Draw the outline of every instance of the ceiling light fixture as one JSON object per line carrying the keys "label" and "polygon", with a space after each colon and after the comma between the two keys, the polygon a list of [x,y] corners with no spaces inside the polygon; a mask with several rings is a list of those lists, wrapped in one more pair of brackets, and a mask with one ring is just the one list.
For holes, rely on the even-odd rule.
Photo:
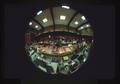
{"label": "ceiling light fixture", "polygon": [[65,20],[66,18],[66,16],[61,15],[60,18],[60,20]]}
{"label": "ceiling light fixture", "polygon": [[90,27],[89,23],[88,25],[87,23],[86,27]]}
{"label": "ceiling light fixture", "polygon": [[83,25],[82,27],[78,28],[78,30],[80,30],[84,29]]}
{"label": "ceiling light fixture", "polygon": [[45,23],[48,21],[47,18],[44,18],[42,21]]}
{"label": "ceiling light fixture", "polygon": [[32,22],[29,22],[29,25],[32,25]]}
{"label": "ceiling light fixture", "polygon": [[62,8],[70,9],[70,7],[68,6],[62,6]]}
{"label": "ceiling light fixture", "polygon": [[86,19],[83,15],[81,18],[82,20],[86,20]]}
{"label": "ceiling light fixture", "polygon": [[38,25],[35,25],[35,28],[38,28]]}
{"label": "ceiling light fixture", "polygon": [[36,14],[39,15],[42,13],[42,10],[41,10]]}
{"label": "ceiling light fixture", "polygon": [[80,27],[80,29],[83,29],[85,27]]}
{"label": "ceiling light fixture", "polygon": [[73,22],[77,25],[79,24],[78,21]]}

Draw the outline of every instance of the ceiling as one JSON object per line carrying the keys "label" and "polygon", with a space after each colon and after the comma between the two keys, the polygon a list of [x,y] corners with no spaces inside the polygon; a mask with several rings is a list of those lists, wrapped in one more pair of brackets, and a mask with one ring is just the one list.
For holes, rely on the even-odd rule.
{"label": "ceiling", "polygon": [[[72,10],[69,6],[60,6],[62,7],[57,7],[49,8],[45,10],[41,10],[37,12],[35,17],[29,22],[29,26],[33,28],[34,28],[39,31],[44,29],[43,34],[44,32],[59,31],[69,31],[70,29],[70,32],[74,32],[82,35],[88,35],[93,36],[93,32],[91,28],[91,26],[86,19],[86,17],[81,14],[77,11],[76,12],[73,8]],[[82,31],[84,32],[81,32]],[[85,32],[87,33],[84,33]]]}

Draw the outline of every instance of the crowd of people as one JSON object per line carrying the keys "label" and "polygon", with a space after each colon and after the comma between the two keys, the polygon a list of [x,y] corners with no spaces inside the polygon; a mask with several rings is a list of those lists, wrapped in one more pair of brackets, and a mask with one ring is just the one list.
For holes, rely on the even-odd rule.
{"label": "crowd of people", "polygon": [[[90,45],[90,44],[89,40],[83,39],[84,40],[78,39],[65,39],[67,38],[60,36],[62,37],[58,37],[54,39],[50,39],[53,37],[48,36],[48,38],[43,39],[38,42],[39,43],[34,43],[30,46],[26,46],[28,52],[31,57],[32,60],[35,65],[40,68],[44,71],[51,74],[61,73],[66,74],[72,73],[78,69],[82,64],[83,63],[85,62],[88,56]],[[60,49],[65,48],[65,47],[73,49],[72,48],[74,49],[70,51],[72,53],[65,55],[61,54],[59,50]],[[69,53],[64,49],[63,49],[64,53]],[[54,57],[54,55],[55,51],[56,53]],[[46,50],[49,49],[48,51]],[[51,49],[51,54],[50,52]],[[62,55],[64,56],[61,56]]]}

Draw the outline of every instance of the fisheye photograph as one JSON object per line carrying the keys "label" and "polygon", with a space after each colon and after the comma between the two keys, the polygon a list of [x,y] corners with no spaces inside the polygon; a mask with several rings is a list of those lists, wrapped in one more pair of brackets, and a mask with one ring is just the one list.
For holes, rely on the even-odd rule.
{"label": "fisheye photograph", "polygon": [[[4,40],[2,62],[2,69],[3,78],[12,79],[28,79],[51,80],[79,80],[84,84],[88,84],[87,82],[81,80],[82,79],[92,79],[96,80],[107,79],[115,79],[115,61],[116,63],[115,56],[115,9],[113,5],[97,5],[77,3],[69,0],[64,0],[66,1],[46,2],[46,3],[41,1],[37,3],[30,3],[8,4],[4,5],[4,33],[3,31],[4,36]],[[89,84],[96,84],[97,84],[97,81],[90,81]],[[21,83],[24,84],[26,83]]]}

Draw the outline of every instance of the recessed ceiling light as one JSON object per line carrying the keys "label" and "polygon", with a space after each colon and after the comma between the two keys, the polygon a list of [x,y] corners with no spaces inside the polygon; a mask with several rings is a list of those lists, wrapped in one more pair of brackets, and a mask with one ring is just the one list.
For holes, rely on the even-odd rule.
{"label": "recessed ceiling light", "polygon": [[38,13],[37,11],[37,15],[39,15],[43,12],[42,11],[41,9]]}
{"label": "recessed ceiling light", "polygon": [[85,63],[86,59],[86,58],[84,58],[83,60]]}
{"label": "recessed ceiling light", "polygon": [[65,20],[66,18],[66,16],[61,15],[60,18],[60,20]]}
{"label": "recessed ceiling light", "polygon": [[62,6],[62,8],[70,9],[70,7],[68,6]]}
{"label": "recessed ceiling light", "polygon": [[82,20],[86,20],[86,19],[83,15],[81,18]]}
{"label": "recessed ceiling light", "polygon": [[87,23],[86,27],[90,27],[89,23],[88,25]]}
{"label": "recessed ceiling light", "polygon": [[35,25],[35,28],[38,28],[38,25]]}
{"label": "recessed ceiling light", "polygon": [[47,18],[45,18],[42,20],[44,23],[48,21]]}
{"label": "recessed ceiling light", "polygon": [[32,25],[32,22],[29,22],[29,25]]}
{"label": "recessed ceiling light", "polygon": [[83,25],[82,27],[78,28],[78,30],[80,30],[84,29]]}
{"label": "recessed ceiling light", "polygon": [[73,22],[77,25],[79,24],[78,21]]}
{"label": "recessed ceiling light", "polygon": [[83,27],[79,28],[81,29],[85,28]]}

